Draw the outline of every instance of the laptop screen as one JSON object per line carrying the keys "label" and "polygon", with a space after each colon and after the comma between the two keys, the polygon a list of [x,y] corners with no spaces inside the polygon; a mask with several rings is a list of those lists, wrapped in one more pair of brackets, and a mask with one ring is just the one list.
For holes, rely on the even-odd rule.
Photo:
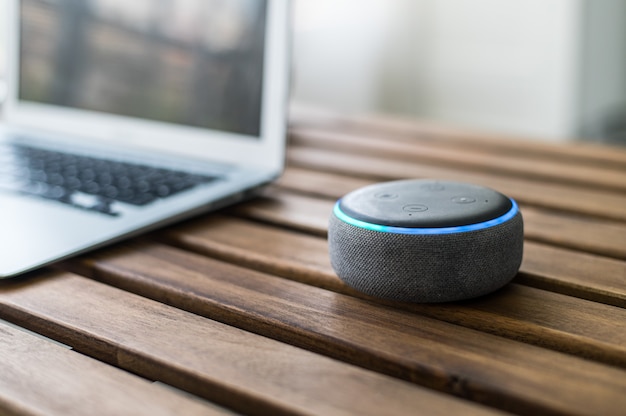
{"label": "laptop screen", "polygon": [[260,133],[267,0],[22,0],[20,8],[20,43],[19,96],[21,100],[220,130],[258,137]]}

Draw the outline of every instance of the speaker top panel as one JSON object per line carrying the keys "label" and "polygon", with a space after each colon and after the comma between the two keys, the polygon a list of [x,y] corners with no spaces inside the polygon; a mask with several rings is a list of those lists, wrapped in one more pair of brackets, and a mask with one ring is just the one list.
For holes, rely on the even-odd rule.
{"label": "speaker top panel", "polygon": [[416,228],[432,228],[461,226],[480,223],[498,218],[508,213],[513,207],[512,201],[504,195],[494,190],[476,185],[457,182],[429,180],[402,180],[366,186],[348,194],[339,201],[338,206],[343,213],[351,218],[369,223],[395,227]]}

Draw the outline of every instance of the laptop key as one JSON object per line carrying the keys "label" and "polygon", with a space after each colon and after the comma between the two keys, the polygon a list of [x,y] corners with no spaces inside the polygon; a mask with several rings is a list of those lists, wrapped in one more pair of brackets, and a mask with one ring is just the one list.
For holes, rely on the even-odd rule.
{"label": "laptop key", "polygon": [[37,148],[20,144],[0,145],[0,159],[3,163],[0,172],[0,189],[7,191],[14,191],[53,200],[112,215],[111,203],[116,201],[137,206],[142,206],[192,188],[197,185],[214,181],[216,177],[188,173],[143,165],[97,158]]}

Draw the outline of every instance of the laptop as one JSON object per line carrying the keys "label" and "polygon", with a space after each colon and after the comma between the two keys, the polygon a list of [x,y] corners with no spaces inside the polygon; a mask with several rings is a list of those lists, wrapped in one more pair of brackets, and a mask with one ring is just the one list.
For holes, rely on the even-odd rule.
{"label": "laptop", "polygon": [[11,0],[7,20],[7,92],[0,129],[0,278],[15,276],[51,263],[205,211],[217,209],[249,197],[279,176],[284,166],[288,72],[289,6],[287,0]]}

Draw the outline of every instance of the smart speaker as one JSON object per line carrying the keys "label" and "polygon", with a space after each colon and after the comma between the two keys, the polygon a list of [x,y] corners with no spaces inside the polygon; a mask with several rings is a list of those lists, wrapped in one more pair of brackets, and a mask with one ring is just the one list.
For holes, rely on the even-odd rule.
{"label": "smart speaker", "polygon": [[331,264],[338,276],[351,287],[372,296],[396,300],[422,303],[455,301],[480,296],[501,288],[515,276],[520,266],[523,250],[523,221],[521,213],[514,200],[492,189],[466,183],[431,180],[402,180],[366,186],[347,194],[336,203],[330,219],[328,238]]}

